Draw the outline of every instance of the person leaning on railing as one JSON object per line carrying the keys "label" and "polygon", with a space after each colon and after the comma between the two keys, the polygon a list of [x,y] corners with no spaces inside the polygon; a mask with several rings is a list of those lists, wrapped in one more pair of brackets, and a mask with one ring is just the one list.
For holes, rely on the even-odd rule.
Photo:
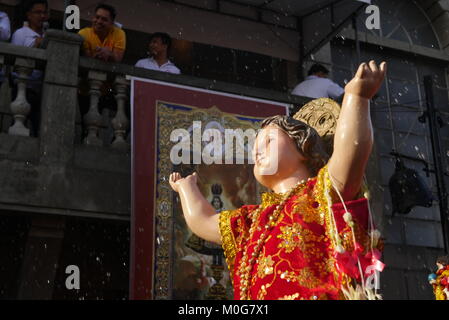
{"label": "person leaning on railing", "polygon": [[[107,62],[111,62],[120,63],[123,59],[126,48],[126,34],[121,28],[120,24],[115,21],[117,14],[115,7],[102,3],[95,8],[95,13],[92,19],[92,26],[84,28],[79,31],[79,35],[83,37],[84,41],[82,47],[82,54],[92,58]],[[100,112],[104,108],[115,109],[116,105],[112,90],[113,84],[108,81],[101,86],[101,95],[99,105]],[[88,112],[89,108],[89,85],[86,79],[83,79],[80,84],[79,93],[79,99],[80,111],[82,116]]]}
{"label": "person leaning on railing", "polygon": [[[15,45],[21,46],[39,48],[45,35],[46,29],[48,28],[49,12],[47,0],[31,0],[26,2],[24,7],[25,19],[23,27],[15,31],[12,36],[11,43]],[[31,106],[29,117],[31,124],[30,132],[32,136],[37,136],[39,129],[40,105],[42,90],[42,83],[43,73],[39,70],[34,70],[28,80],[27,85],[26,97]],[[13,85],[13,99],[17,94],[17,85],[16,80],[18,76],[14,71],[12,74]]]}
{"label": "person leaning on railing", "polygon": [[115,25],[116,12],[115,8],[109,5],[103,4],[99,4],[96,8],[91,27],[84,28],[78,32],[84,39],[82,50],[84,55],[97,59],[110,62],[121,62],[123,58],[126,47],[126,35],[124,31]]}

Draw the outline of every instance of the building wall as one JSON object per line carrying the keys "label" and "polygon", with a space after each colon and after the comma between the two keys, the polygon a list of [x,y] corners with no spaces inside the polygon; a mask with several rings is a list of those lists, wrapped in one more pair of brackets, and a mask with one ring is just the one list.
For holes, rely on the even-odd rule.
{"label": "building wall", "polygon": [[[427,283],[427,275],[436,269],[435,261],[438,256],[443,254],[443,239],[439,208],[436,200],[431,208],[416,207],[407,215],[392,214],[392,205],[388,182],[394,171],[395,159],[389,154],[393,149],[405,155],[425,159],[433,169],[433,157],[428,126],[419,122],[418,117],[423,114],[426,105],[423,83],[423,76],[432,75],[434,80],[436,105],[443,114],[449,114],[449,105],[447,85],[446,61],[431,57],[447,50],[447,9],[448,1],[394,1],[387,4],[383,1],[373,1],[380,6],[382,18],[381,23],[383,30],[371,32],[364,28],[362,20],[358,22],[361,42],[361,61],[372,59],[379,61],[384,60],[390,64],[386,80],[371,108],[375,137],[375,150],[371,159],[378,164],[378,178],[369,182],[379,186],[383,192],[376,200],[380,202],[380,210],[376,210],[377,220],[382,222],[380,226],[386,239],[384,258],[387,268],[382,274],[382,292],[385,299],[433,299],[432,287]],[[350,80],[357,67],[357,59],[353,28],[344,31],[332,43],[332,59],[334,80],[343,84]],[[405,165],[416,170],[431,189],[437,200],[436,180],[433,172],[428,178],[423,170],[424,166],[419,162],[404,160]],[[448,141],[443,138],[441,142],[445,155],[449,148]],[[442,136],[448,130],[447,126],[441,129]],[[412,26],[425,26],[418,31]],[[419,53],[413,55],[409,51]]]}

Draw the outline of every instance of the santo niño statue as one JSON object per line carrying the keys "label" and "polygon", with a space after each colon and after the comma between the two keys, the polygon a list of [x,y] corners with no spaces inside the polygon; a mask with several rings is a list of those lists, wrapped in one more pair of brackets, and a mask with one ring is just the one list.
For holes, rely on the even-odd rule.
{"label": "santo ni\u00f1o statue", "polygon": [[365,168],[373,145],[373,133],[370,116],[369,102],[381,86],[386,70],[385,61],[379,66],[373,61],[360,65],[355,76],[345,87],[345,93],[333,140],[333,152],[329,157],[317,131],[306,123],[287,116],[275,116],[264,120],[254,145],[253,156],[255,160],[254,175],[260,183],[274,192],[262,194],[262,203],[258,205],[245,205],[236,210],[217,212],[198,190],[196,173],[183,178],[177,172],[169,176],[172,189],[179,193],[186,222],[193,233],[204,239],[222,245],[233,279],[235,299],[380,299],[375,290],[376,275],[384,268],[380,260],[381,238],[373,226],[366,197],[361,191]]}

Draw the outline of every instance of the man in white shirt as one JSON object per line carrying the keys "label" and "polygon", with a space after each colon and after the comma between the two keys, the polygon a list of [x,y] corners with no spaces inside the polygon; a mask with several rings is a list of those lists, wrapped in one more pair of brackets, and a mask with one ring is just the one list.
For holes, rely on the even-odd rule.
{"label": "man in white shirt", "polygon": [[[46,0],[32,0],[27,2],[25,10],[26,14],[26,21],[23,27],[15,31],[11,39],[11,43],[18,46],[33,47],[38,48],[41,44],[43,40],[46,28],[48,27],[48,21],[49,17],[48,4]],[[31,110],[29,116],[31,123],[31,133],[33,136],[37,136],[39,125],[39,110],[41,98],[41,89],[43,72],[39,70],[33,70],[33,71],[27,83],[27,100],[31,106]],[[17,95],[17,89],[16,85],[13,89],[13,96]],[[17,74],[13,72],[13,79],[17,78]]]}
{"label": "man in white shirt", "polygon": [[0,11],[0,41],[8,41],[10,37],[11,33],[10,26],[10,21],[8,15],[4,12]]}
{"label": "man in white shirt", "polygon": [[176,74],[180,74],[180,70],[168,59],[168,53],[170,49],[171,45],[171,37],[165,33],[157,32],[152,34],[150,38],[149,49],[149,58],[142,59],[137,62],[135,66],[138,67],[147,69]]}
{"label": "man in white shirt", "polygon": [[33,0],[35,1],[30,1],[26,9],[26,17],[27,21],[25,22],[23,27],[15,31],[12,37],[11,43],[17,45],[29,47],[39,47],[43,39],[46,27],[48,23],[49,16],[48,7],[47,1],[43,0]]}
{"label": "man in white shirt", "polygon": [[292,94],[295,95],[313,98],[323,98],[321,97],[330,98],[336,100],[344,94],[344,89],[334,82],[329,79],[328,80],[329,70],[323,66],[319,64],[315,64],[309,69],[308,76],[304,81],[299,84],[293,89]]}

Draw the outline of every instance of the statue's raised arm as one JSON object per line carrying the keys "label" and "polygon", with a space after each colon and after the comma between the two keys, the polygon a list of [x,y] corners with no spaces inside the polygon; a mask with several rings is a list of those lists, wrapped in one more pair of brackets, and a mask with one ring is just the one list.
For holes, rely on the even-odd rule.
{"label": "statue's raised arm", "polygon": [[345,87],[345,93],[334,139],[334,150],[328,164],[328,172],[335,186],[341,194],[345,201],[352,200],[360,190],[367,162],[371,152],[373,143],[373,133],[370,115],[370,110],[369,101],[378,91],[384,79],[386,71],[386,63],[382,62],[379,67],[373,60],[368,63],[362,63],[359,68],[355,76]]}

